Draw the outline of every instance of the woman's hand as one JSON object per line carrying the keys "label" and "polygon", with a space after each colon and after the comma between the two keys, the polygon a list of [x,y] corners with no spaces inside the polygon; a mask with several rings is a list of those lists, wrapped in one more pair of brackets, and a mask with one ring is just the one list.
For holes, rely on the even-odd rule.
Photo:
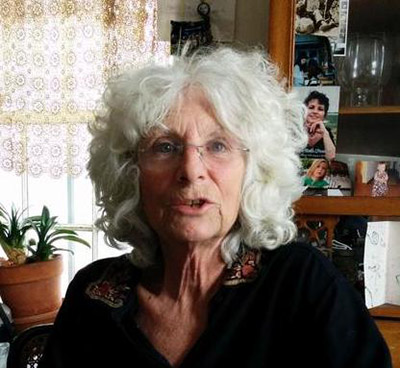
{"label": "woman's hand", "polygon": [[328,133],[324,125],[323,121],[317,121],[307,126],[308,136],[308,145],[311,147],[315,146],[316,143],[323,137],[325,133]]}
{"label": "woman's hand", "polygon": [[329,134],[329,131],[327,130],[323,121],[316,121],[307,126],[308,136],[309,134],[308,143],[309,147],[314,147],[322,138],[324,143],[325,157],[329,160],[335,159],[336,148]]}

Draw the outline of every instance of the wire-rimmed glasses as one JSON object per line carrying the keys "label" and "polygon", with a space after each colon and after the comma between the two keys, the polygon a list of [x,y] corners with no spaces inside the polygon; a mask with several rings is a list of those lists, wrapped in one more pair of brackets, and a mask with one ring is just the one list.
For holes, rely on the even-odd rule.
{"label": "wire-rimmed glasses", "polygon": [[195,148],[202,162],[208,167],[218,167],[234,163],[241,155],[250,151],[248,148],[238,146],[225,140],[214,139],[210,140],[204,144],[200,145],[189,143],[184,143],[169,139],[158,139],[152,143],[139,148],[139,164],[147,169],[158,170],[169,169],[175,167],[180,163],[185,151],[190,148]]}

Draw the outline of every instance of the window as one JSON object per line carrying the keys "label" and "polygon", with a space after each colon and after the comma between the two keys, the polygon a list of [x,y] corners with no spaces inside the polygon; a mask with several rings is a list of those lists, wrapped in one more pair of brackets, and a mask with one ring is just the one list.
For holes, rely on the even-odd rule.
{"label": "window", "polygon": [[82,176],[78,178],[67,176],[59,179],[55,179],[45,176],[34,178],[26,174],[18,176],[13,173],[0,171],[0,180],[1,184],[0,201],[8,210],[13,203],[19,209],[27,208],[26,216],[40,214],[44,204],[48,207],[52,216],[58,216],[58,221],[61,226],[77,231],[79,235],[92,245],[90,249],[81,244],[63,241],[56,243],[59,247],[71,249],[74,253],[60,252],[63,256],[64,262],[64,269],[62,285],[63,294],[65,292],[68,284],[78,270],[96,259],[119,255],[130,250],[130,247],[123,251],[109,247],[104,243],[103,234],[98,232],[93,225],[95,220],[97,210],[95,206],[91,182],[87,176]]}
{"label": "window", "polygon": [[32,2],[17,2],[5,1],[0,7],[0,203],[9,209],[12,202],[20,209],[27,208],[26,215],[40,214],[43,205],[48,206],[51,214],[58,217],[59,223],[75,230],[93,246],[89,249],[80,244],[66,244],[74,251],[75,255],[64,254],[65,265],[63,286],[64,290],[76,271],[93,260],[122,253],[104,245],[103,237],[93,226],[96,215],[92,187],[85,171],[87,156],[87,145],[90,139],[87,128],[106,80],[111,76],[126,68],[136,67],[145,63],[151,58],[165,62],[169,55],[169,43],[158,40],[157,29],[157,0],[114,0],[110,1],[80,0],[62,2],[55,0],[37,0]]}

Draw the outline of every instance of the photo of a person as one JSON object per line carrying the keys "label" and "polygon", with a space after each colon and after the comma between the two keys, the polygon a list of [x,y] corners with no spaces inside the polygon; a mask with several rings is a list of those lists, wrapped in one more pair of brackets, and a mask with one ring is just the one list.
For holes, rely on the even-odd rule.
{"label": "photo of a person", "polygon": [[374,175],[372,188],[371,193],[372,197],[385,196],[388,192],[388,181],[389,177],[387,172],[386,171],[386,163],[384,162],[379,162],[377,166],[377,169]]}
{"label": "photo of a person", "polygon": [[[327,37],[312,35],[296,35],[295,40],[295,59],[293,77],[294,75],[294,81],[293,85],[296,87],[303,86],[313,87],[318,90],[317,86],[333,86],[337,84],[336,71],[333,61],[331,43]],[[299,76],[304,78],[299,80]]]}
{"label": "photo of a person", "polygon": [[329,176],[330,188],[339,189],[343,195],[351,195],[352,182],[350,176],[348,165],[344,162],[334,160],[329,163],[330,174]]}
{"label": "photo of a person", "polygon": [[305,81],[307,70],[307,58],[306,54],[303,52],[301,53],[300,53],[295,62],[294,69],[294,80],[293,82],[294,86],[303,86],[305,85]]}
{"label": "photo of a person", "polygon": [[325,180],[325,179],[329,172],[329,162],[325,159],[316,159],[312,163],[307,172],[303,182],[304,186],[315,188],[326,188],[329,186],[329,182]]}
{"label": "photo of a person", "polygon": [[336,147],[334,141],[334,137],[330,129],[326,126],[324,122],[329,110],[329,98],[323,93],[316,91],[312,91],[306,98],[304,101],[306,108],[305,127],[308,133],[308,143],[306,149],[307,151],[315,156],[322,156],[329,160],[334,159],[336,154]]}
{"label": "photo of a person", "polygon": [[320,32],[321,33],[325,33],[329,31],[330,34],[336,34],[338,31],[337,27],[339,26],[339,0],[296,0],[296,32],[308,34]]}
{"label": "photo of a person", "polygon": [[400,197],[400,162],[399,158],[381,157],[379,159],[363,160],[357,161],[355,165],[354,188],[354,196],[391,197]]}
{"label": "photo of a person", "polygon": [[307,75],[308,77],[307,86],[318,85],[320,85],[320,79],[323,75],[323,73],[322,68],[321,68],[317,59],[317,54],[315,50],[314,50],[310,52],[310,56],[307,67]]}

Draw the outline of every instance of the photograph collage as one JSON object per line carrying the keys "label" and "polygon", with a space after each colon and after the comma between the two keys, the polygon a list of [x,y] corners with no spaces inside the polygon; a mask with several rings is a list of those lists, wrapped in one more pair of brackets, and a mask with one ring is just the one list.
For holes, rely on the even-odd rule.
{"label": "photograph collage", "polygon": [[337,146],[340,94],[340,88],[338,79],[337,64],[346,55],[348,0],[296,0],[295,43],[295,59],[293,69],[293,89],[305,107],[304,125],[308,134],[308,142],[306,147],[300,154],[302,162],[304,191],[302,195],[311,196],[398,196],[400,192],[400,158],[375,157],[366,159],[352,160],[352,168],[346,160],[340,161],[338,157]]}

